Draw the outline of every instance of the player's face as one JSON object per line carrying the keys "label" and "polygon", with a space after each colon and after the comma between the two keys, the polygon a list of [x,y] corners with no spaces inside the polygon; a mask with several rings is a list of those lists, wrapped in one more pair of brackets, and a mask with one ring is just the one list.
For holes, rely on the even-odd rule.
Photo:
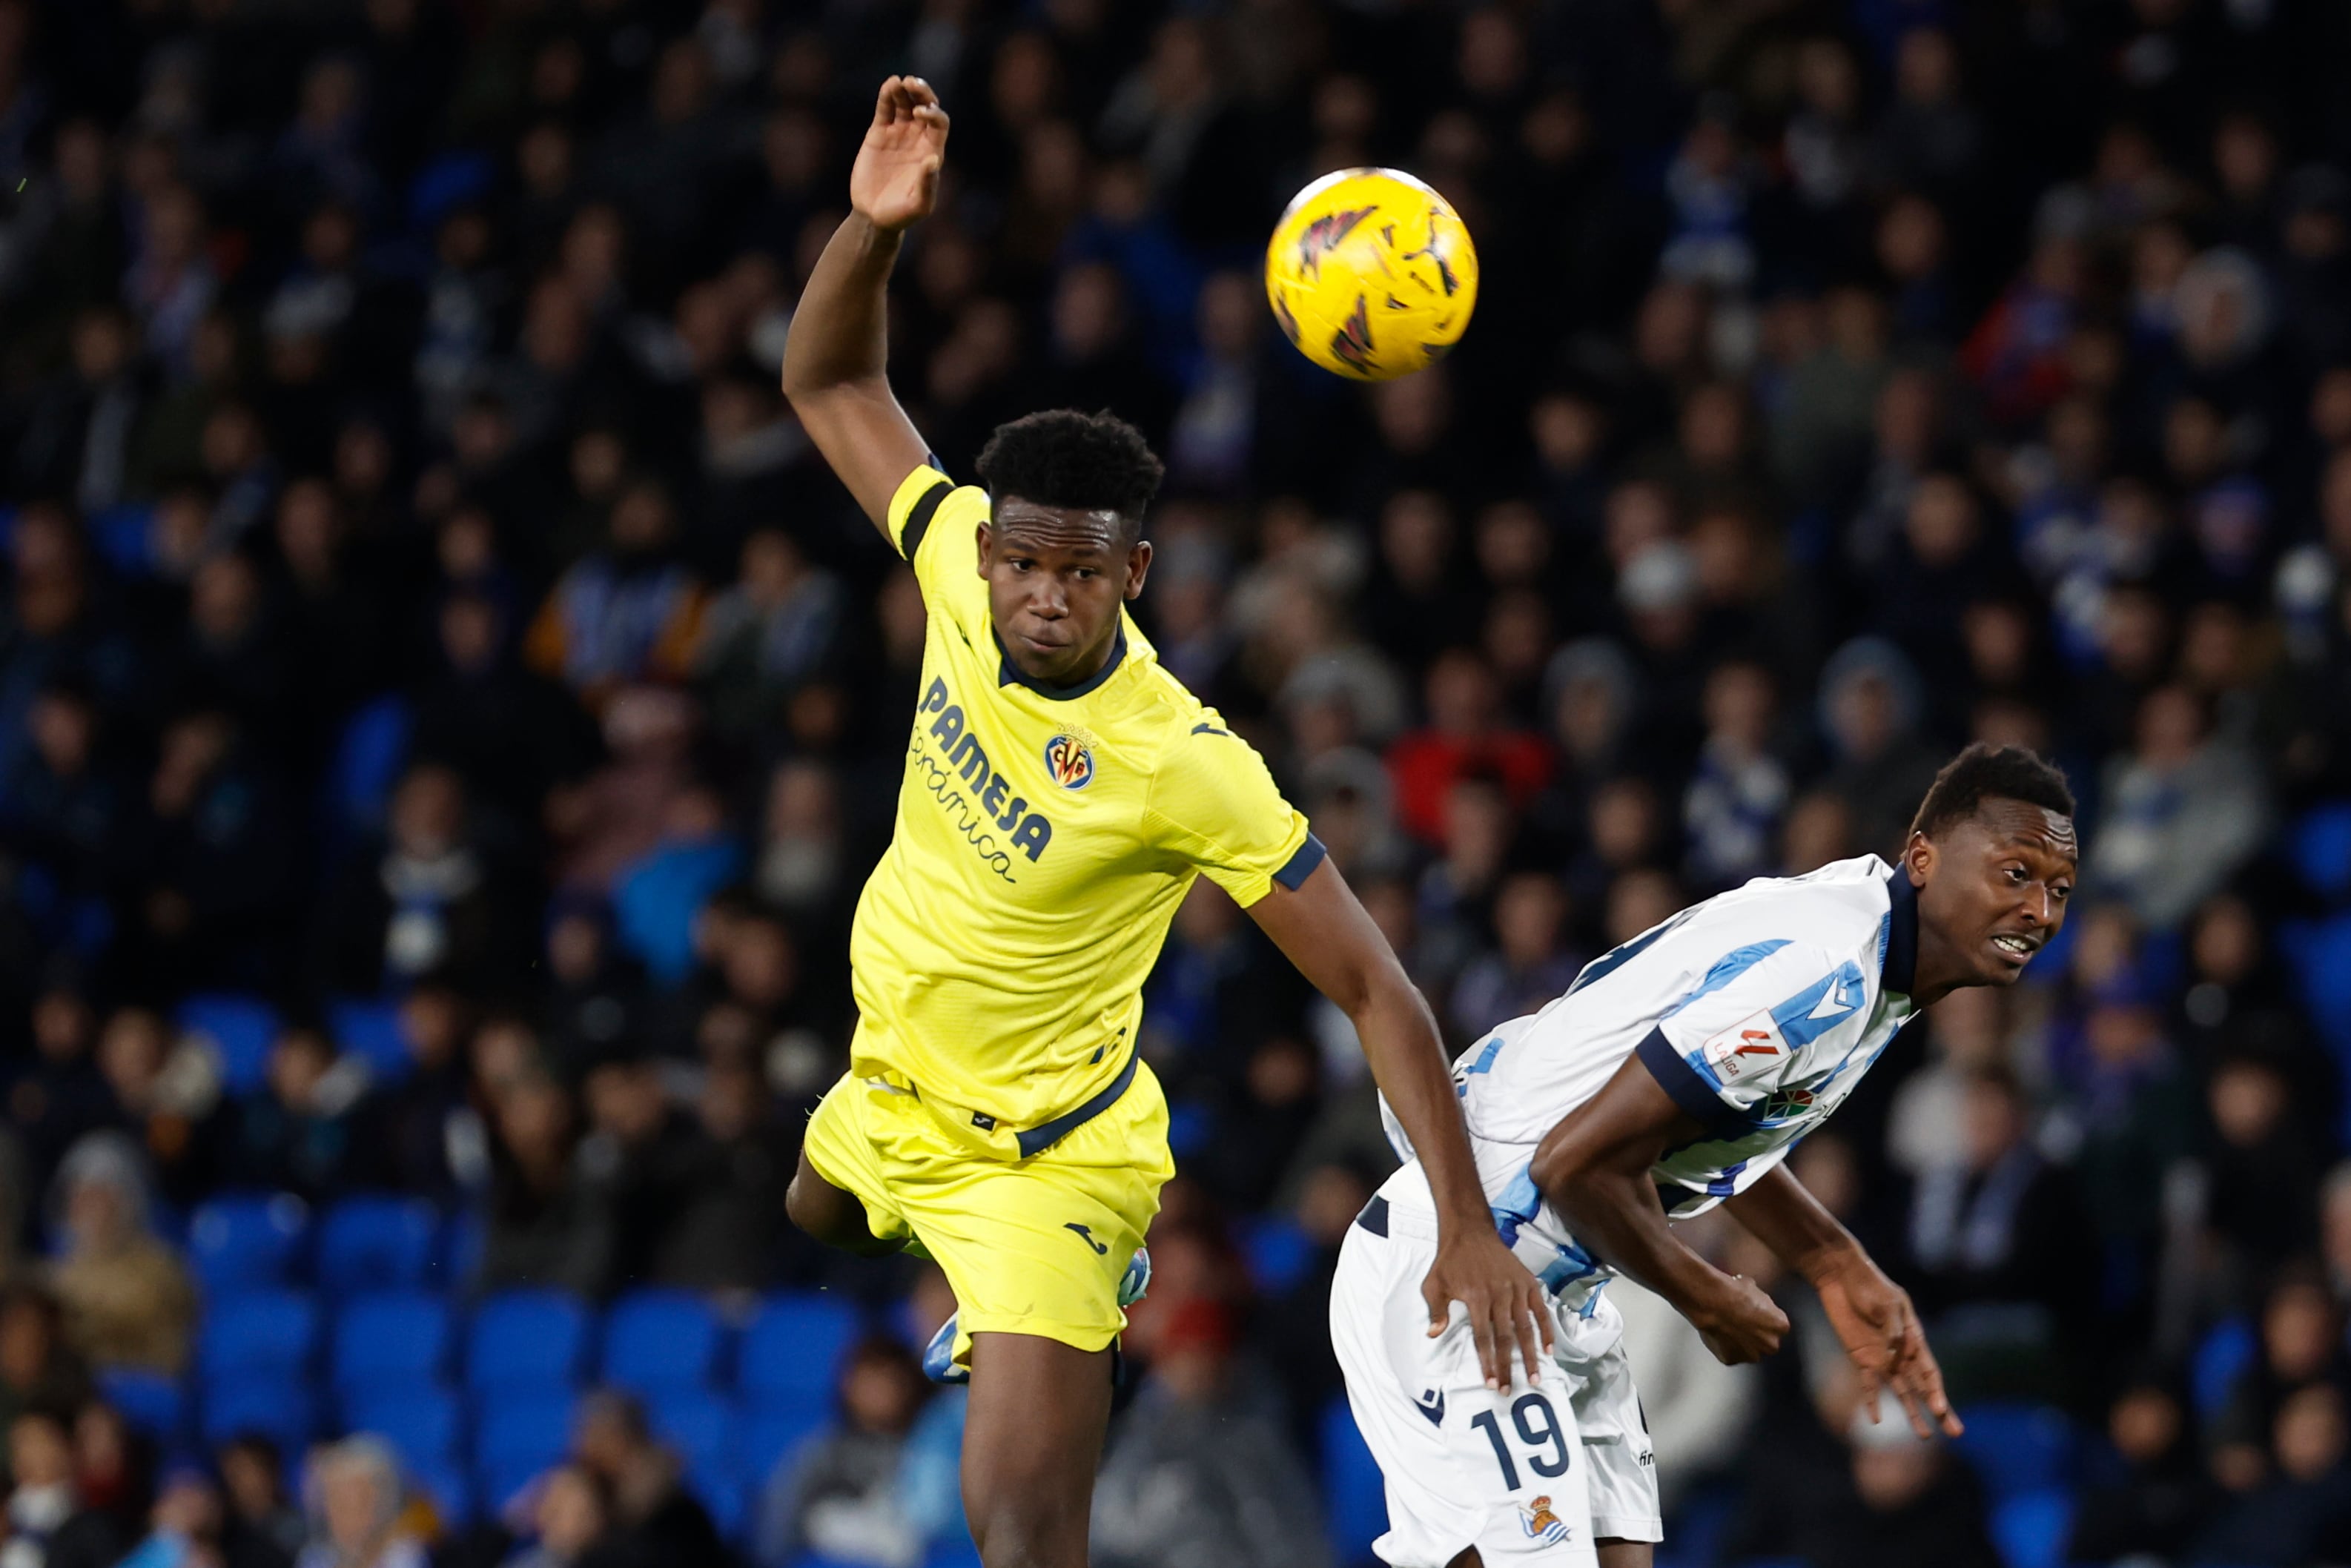
{"label": "player's face", "polygon": [[2074,883],[2079,852],[2072,820],[2044,808],[2006,799],[1985,800],[1973,818],[1948,829],[1934,841],[1914,836],[1904,859],[1917,883],[1922,956],[1930,946],[1959,985],[2011,985],[2019,977],[2033,956],[2061,929]]}
{"label": "player's face", "polygon": [[1093,675],[1107,659],[1123,602],[1139,595],[1153,555],[1147,540],[1128,541],[1126,527],[1113,511],[1050,508],[1008,496],[995,502],[991,521],[978,528],[978,570],[988,582],[992,619],[1008,656],[1022,674],[1051,685],[1073,685]]}

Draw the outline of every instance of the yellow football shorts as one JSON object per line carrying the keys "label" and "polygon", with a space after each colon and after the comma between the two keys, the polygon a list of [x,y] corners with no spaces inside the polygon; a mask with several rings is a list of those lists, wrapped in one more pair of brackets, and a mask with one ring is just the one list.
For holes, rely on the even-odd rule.
{"label": "yellow football shorts", "polygon": [[823,1096],[808,1130],[804,1152],[818,1175],[862,1201],[871,1231],[879,1239],[914,1238],[939,1263],[959,1304],[955,1360],[967,1365],[972,1334],[1011,1332],[1046,1337],[1089,1352],[1106,1348],[1126,1325],[1116,1295],[1119,1281],[1159,1207],[1159,1190],[1174,1173],[1165,1094],[1148,1067],[1137,1062],[1134,1080],[1115,1102],[1044,1149],[1025,1158],[992,1151],[948,1130],[938,1113],[904,1087],[845,1075]]}

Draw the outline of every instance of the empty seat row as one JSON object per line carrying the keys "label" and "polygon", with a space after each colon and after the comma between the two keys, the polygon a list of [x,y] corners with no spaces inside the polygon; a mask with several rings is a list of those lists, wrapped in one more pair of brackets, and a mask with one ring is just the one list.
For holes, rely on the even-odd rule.
{"label": "empty seat row", "polygon": [[287,1193],[225,1194],[199,1205],[190,1218],[186,1240],[194,1272],[209,1292],[225,1292],[295,1283],[310,1277],[330,1293],[451,1284],[463,1271],[462,1223],[446,1223],[434,1205],[425,1199],[388,1194],[359,1195],[337,1201],[315,1219],[309,1204]]}
{"label": "empty seat row", "polygon": [[560,1291],[522,1291],[492,1295],[464,1318],[444,1297],[420,1291],[375,1292],[350,1298],[329,1318],[314,1296],[288,1290],[264,1290],[221,1296],[211,1302],[198,1343],[198,1370],[207,1388],[254,1376],[309,1376],[324,1348],[329,1385],[345,1396],[366,1388],[433,1385],[454,1373],[476,1395],[569,1387],[593,1371],[598,1381],[643,1394],[730,1385],[772,1404],[820,1407],[830,1399],[837,1365],[861,1329],[857,1312],[838,1298],[790,1292],[768,1298],[738,1334],[704,1301],[687,1292],[652,1289],[624,1296],[600,1317],[590,1304]]}

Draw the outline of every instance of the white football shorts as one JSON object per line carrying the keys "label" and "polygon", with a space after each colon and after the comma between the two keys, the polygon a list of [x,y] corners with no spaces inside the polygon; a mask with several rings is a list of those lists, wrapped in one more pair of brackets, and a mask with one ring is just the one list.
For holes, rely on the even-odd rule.
{"label": "white football shorts", "polygon": [[1374,1548],[1392,1568],[1445,1568],[1472,1545],[1489,1568],[1519,1563],[1594,1568],[1596,1539],[1658,1542],[1663,1532],[1652,1448],[1622,1339],[1622,1322],[1602,1289],[1578,1311],[1554,1310],[1558,1358],[1533,1385],[1520,1370],[1508,1393],[1486,1388],[1464,1309],[1457,1303],[1449,1328],[1432,1340],[1421,1287],[1436,1252],[1437,1227],[1424,1176],[1415,1165],[1394,1176],[1348,1232],[1337,1265],[1331,1298],[1331,1331],[1355,1420],[1384,1473],[1390,1526]]}

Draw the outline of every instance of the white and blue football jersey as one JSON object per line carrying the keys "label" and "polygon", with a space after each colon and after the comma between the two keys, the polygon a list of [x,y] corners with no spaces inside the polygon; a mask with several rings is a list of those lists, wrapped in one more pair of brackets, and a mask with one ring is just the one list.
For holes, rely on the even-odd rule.
{"label": "white and blue football jersey", "polygon": [[[1457,1060],[1453,1076],[1499,1231],[1554,1293],[1588,1292],[1605,1274],[1537,1190],[1528,1170],[1539,1142],[1635,1055],[1705,1133],[1698,1141],[1669,1150],[1651,1173],[1673,1218],[1698,1215],[1754,1184],[1839,1106],[1917,1009],[1910,998],[1917,949],[1917,897],[1906,873],[1867,855],[1793,878],[1757,880],[1691,907],[1588,964],[1563,995],[1535,1014],[1502,1024]],[[1407,1160],[1411,1153],[1391,1114],[1389,1134]]]}

